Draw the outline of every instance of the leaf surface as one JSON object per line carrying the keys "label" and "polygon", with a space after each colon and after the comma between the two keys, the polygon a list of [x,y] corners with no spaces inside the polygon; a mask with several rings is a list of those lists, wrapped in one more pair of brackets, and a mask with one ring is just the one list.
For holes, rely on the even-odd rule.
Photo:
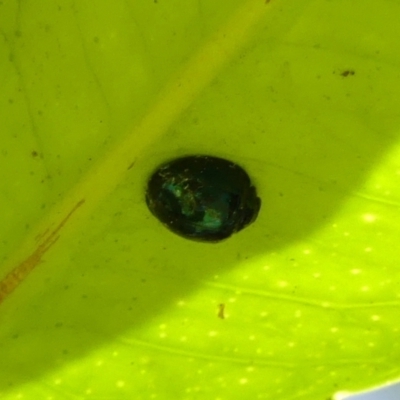
{"label": "leaf surface", "polygon": [[[224,399],[325,400],[336,392],[360,390],[399,378],[398,314],[400,302],[398,228],[400,152],[398,135],[400,123],[398,26],[399,1],[303,1],[138,1],[92,2],[19,0],[0,4],[0,101],[1,223],[0,310],[0,394],[3,399]],[[185,154],[210,154],[230,159],[247,169],[262,199],[261,213],[255,224],[224,242],[213,245],[187,241],[166,230],[147,210],[144,200],[146,182],[151,172],[163,161]]]}

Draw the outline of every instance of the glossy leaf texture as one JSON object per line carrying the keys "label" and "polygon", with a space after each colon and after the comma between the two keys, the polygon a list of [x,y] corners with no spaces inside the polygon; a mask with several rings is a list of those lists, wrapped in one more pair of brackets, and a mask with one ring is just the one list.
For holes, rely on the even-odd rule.
{"label": "glossy leaf texture", "polygon": [[[399,237],[400,172],[399,23],[400,3],[395,0],[329,0],[123,1],[23,1],[0,2],[0,159],[2,174],[0,193],[1,214],[0,235],[0,398],[5,399],[224,399],[327,400],[336,392],[357,391],[400,378],[398,313],[400,304]],[[205,154],[230,160],[246,169],[263,205],[255,222],[230,239],[212,245],[190,241],[168,232],[150,213],[145,202],[146,185],[152,172],[164,162],[189,154]]]}

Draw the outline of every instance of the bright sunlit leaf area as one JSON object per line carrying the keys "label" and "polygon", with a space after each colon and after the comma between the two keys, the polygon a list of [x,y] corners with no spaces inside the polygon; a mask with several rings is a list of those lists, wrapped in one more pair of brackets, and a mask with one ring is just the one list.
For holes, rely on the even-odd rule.
{"label": "bright sunlit leaf area", "polygon": [[[289,0],[194,0],[54,1],[12,0],[0,2],[0,158],[2,177],[0,184],[0,393],[1,399],[75,399],[328,400],[385,386],[400,378],[398,317],[400,304],[399,235],[400,184],[399,0]],[[201,154],[224,158],[245,169],[261,200],[261,209],[254,223],[219,243],[200,243],[178,236],[161,224],[146,207],[145,194],[149,177],[162,164],[180,156]]]}

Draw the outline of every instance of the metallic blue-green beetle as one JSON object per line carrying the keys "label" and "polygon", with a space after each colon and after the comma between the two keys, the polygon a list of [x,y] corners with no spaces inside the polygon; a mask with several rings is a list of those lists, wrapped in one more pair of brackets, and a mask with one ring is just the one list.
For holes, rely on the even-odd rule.
{"label": "metallic blue-green beetle", "polygon": [[188,239],[210,242],[217,242],[229,237],[234,233],[240,231],[255,220],[260,209],[261,203],[247,173],[239,166],[227,160],[211,156],[195,155],[176,159],[160,166],[149,179],[146,195],[146,202],[152,214],[173,232]]}

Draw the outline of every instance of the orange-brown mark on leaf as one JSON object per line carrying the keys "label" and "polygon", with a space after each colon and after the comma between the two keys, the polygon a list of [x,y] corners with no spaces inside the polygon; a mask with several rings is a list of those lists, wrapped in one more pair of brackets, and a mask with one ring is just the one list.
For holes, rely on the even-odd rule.
{"label": "orange-brown mark on leaf", "polygon": [[33,253],[11,270],[0,282],[0,303],[8,297],[27,277],[32,270],[39,265],[44,255],[56,242],[59,238],[61,229],[65,226],[68,221],[78,208],[86,201],[82,198],[71,210],[57,226],[52,231],[46,230],[43,235],[39,235],[40,242]]}
{"label": "orange-brown mark on leaf", "polygon": [[35,240],[38,242],[40,242],[41,239],[45,237],[48,232],[49,232],[50,228],[47,228],[45,231],[37,235],[36,234]]}
{"label": "orange-brown mark on leaf", "polygon": [[218,317],[221,319],[225,319],[225,304],[222,303],[220,304],[219,305]]}

